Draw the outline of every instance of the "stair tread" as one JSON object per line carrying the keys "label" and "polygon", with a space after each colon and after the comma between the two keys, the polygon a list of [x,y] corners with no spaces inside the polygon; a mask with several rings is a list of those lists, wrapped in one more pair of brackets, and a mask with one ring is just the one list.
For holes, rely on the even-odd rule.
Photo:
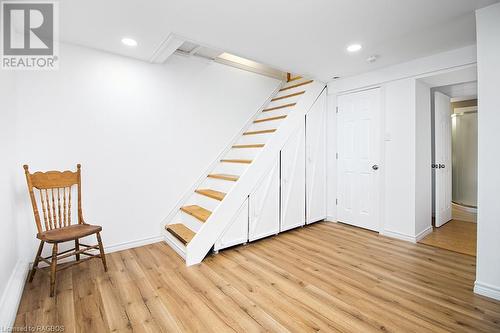
{"label": "stair tread", "polygon": [[243,135],[250,135],[261,134],[272,133],[276,131],[276,129],[269,129],[265,130],[250,131],[243,133]]}
{"label": "stair tread", "polygon": [[226,194],[226,193],[210,189],[197,189],[195,192],[202,195],[221,201],[223,200]]}
{"label": "stair tread", "polygon": [[231,181],[236,181],[240,178],[239,177],[235,175],[225,174],[209,174],[208,177],[211,178],[224,180]]}
{"label": "stair tread", "polygon": [[261,110],[263,111],[261,112],[267,112],[284,108],[292,107],[296,105],[298,103],[290,103],[286,104],[279,106],[269,108]]}
{"label": "stair tread", "polygon": [[182,243],[186,245],[190,242],[195,235],[195,232],[188,228],[184,225],[179,223],[175,224],[171,224],[165,227],[168,232],[169,232],[175,237]]}
{"label": "stair tread", "polygon": [[240,159],[222,159],[221,162],[232,163],[238,163],[249,164],[253,161],[252,160]]}
{"label": "stair tread", "polygon": [[244,144],[240,145],[233,145],[232,148],[261,148],[265,146],[264,144]]}
{"label": "stair tread", "polygon": [[305,93],[305,91],[302,91],[294,93],[286,95],[285,95],[278,97],[273,98],[271,101],[275,101],[288,98],[300,95]]}
{"label": "stair tread", "polygon": [[277,120],[286,118],[288,116],[286,115],[280,115],[282,116],[277,116],[273,117],[265,118],[254,120],[254,123],[259,123],[264,122]]}
{"label": "stair tread", "polygon": [[309,80],[307,81],[306,81],[299,83],[288,86],[280,89],[279,91],[283,91],[295,88],[312,83],[313,81],[314,80]]}
{"label": "stair tread", "polygon": [[303,78],[302,76],[297,76],[292,78],[291,78],[287,81],[289,82],[296,81],[294,80],[299,80]]}
{"label": "stair tread", "polygon": [[190,205],[188,206],[184,206],[180,208],[182,211],[194,217],[203,222],[204,222],[210,217],[211,213],[211,211],[197,205]]}

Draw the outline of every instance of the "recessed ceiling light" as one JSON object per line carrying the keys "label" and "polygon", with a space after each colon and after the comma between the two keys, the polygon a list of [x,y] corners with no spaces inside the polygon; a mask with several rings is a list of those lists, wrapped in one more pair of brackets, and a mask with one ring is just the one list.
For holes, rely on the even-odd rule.
{"label": "recessed ceiling light", "polygon": [[362,49],[362,46],[359,44],[352,44],[348,46],[347,49],[348,52],[356,52]]}
{"label": "recessed ceiling light", "polygon": [[122,38],[122,40],[121,40],[123,44],[128,46],[133,47],[137,46],[137,41],[131,38]]}

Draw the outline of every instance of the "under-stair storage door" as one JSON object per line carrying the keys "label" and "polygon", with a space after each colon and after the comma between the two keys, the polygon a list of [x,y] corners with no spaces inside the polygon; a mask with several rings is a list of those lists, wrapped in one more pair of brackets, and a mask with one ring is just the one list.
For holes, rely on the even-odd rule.
{"label": "under-stair storage door", "polygon": [[305,205],[306,207],[305,195],[305,118],[303,123],[289,139],[281,151],[281,223],[280,230],[285,231],[305,224]]}
{"label": "under-stair storage door", "polygon": [[326,183],[326,101],[327,95],[325,89],[306,116],[306,203],[306,222],[308,224],[322,220],[326,218],[326,196],[327,190]]}
{"label": "under-stair storage door", "polygon": [[249,241],[253,241],[265,237],[279,233],[279,199],[280,195],[279,186],[279,174],[280,170],[279,165],[279,156],[277,156],[276,161],[269,172],[259,181],[256,187],[250,195],[250,203]]}
{"label": "under-stair storage door", "polygon": [[214,250],[218,251],[219,250],[236,245],[246,243],[248,239],[249,208],[249,202],[248,198],[247,198],[236,214],[233,220],[228,228],[224,232],[222,236],[218,239],[214,245]]}

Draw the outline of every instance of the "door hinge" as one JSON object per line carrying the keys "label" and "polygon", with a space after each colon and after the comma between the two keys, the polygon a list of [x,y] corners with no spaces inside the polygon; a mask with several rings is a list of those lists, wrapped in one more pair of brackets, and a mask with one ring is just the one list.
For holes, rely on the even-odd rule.
{"label": "door hinge", "polygon": [[338,161],[338,153],[336,153],[336,158]]}
{"label": "door hinge", "polygon": [[336,199],[336,205],[338,205],[338,199]]}
{"label": "door hinge", "polygon": [[337,105],[336,109],[336,113],[339,113],[339,107]]}

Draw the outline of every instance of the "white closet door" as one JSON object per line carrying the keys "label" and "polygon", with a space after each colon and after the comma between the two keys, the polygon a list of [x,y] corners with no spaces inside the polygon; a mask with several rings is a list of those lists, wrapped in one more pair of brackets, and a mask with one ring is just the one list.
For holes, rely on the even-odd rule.
{"label": "white closet door", "polygon": [[257,186],[250,195],[250,211],[249,234],[249,241],[253,241],[265,237],[279,233],[279,160],[278,156],[275,163],[267,174],[259,181]]}
{"label": "white closet door", "polygon": [[327,95],[325,89],[306,116],[306,199],[307,203],[306,208],[306,223],[313,223],[325,219],[327,210],[326,205],[327,182],[326,181],[326,101]]}
{"label": "white closet door", "polygon": [[380,88],[350,94],[338,96],[337,132],[338,138],[338,193],[337,197],[338,221],[375,231],[379,231],[379,168],[381,139],[380,138]]}
{"label": "white closet door", "polygon": [[215,243],[214,248],[216,251],[232,246],[240,244],[246,243],[248,239],[249,210],[249,202],[248,198],[247,198],[236,214],[230,226],[225,230],[223,234]]}
{"label": "white closet door", "polygon": [[435,226],[439,227],[452,219],[452,155],[452,140],[451,117],[452,111],[450,97],[439,92],[435,92],[435,163],[435,210]]}
{"label": "white closet door", "polygon": [[280,230],[285,231],[305,224],[305,132],[305,121],[290,138],[281,151],[281,223]]}

